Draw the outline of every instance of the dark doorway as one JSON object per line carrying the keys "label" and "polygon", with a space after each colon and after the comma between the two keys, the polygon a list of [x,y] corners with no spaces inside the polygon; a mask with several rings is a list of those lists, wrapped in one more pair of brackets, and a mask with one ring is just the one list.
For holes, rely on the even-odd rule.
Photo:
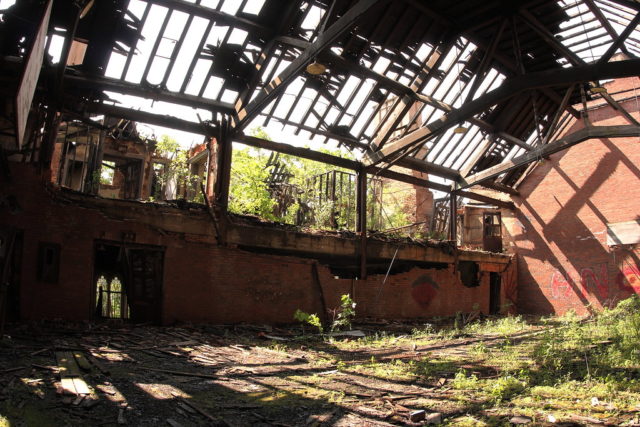
{"label": "dark doorway", "polygon": [[0,227],[0,324],[3,324],[5,320],[10,321],[15,321],[19,320],[20,300],[20,281],[23,235],[22,231],[8,227],[4,228]]}
{"label": "dark doorway", "polygon": [[501,303],[501,278],[500,274],[491,271],[490,276],[490,289],[489,314],[495,315],[500,313]]}
{"label": "dark doorway", "polygon": [[135,322],[148,322],[159,323],[161,318],[161,311],[164,249],[159,247],[134,245],[109,242],[97,242],[95,246],[94,279],[95,302],[94,311],[94,318],[130,319]]}
{"label": "dark doorway", "polygon": [[485,212],[483,220],[483,249],[492,252],[502,252],[501,218],[500,212]]}

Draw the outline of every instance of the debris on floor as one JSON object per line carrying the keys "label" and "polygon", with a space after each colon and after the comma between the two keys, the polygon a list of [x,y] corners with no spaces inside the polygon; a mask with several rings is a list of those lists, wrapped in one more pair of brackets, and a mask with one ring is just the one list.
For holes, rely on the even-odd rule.
{"label": "debris on floor", "polygon": [[159,327],[123,324],[76,324],[52,322],[13,325],[0,348],[0,416],[17,425],[183,426],[198,425],[240,426],[247,425],[298,426],[407,425],[479,425],[555,423],[600,424],[628,424],[637,418],[638,410],[626,410],[603,396],[590,395],[574,407],[533,405],[525,412],[515,412],[510,400],[521,383],[502,373],[507,368],[498,365],[499,351],[518,345],[529,345],[550,327],[534,325],[508,334],[462,332],[444,328],[440,331],[432,324],[404,324],[397,322],[364,322],[347,334],[303,335],[301,327],[279,328],[256,325]]}

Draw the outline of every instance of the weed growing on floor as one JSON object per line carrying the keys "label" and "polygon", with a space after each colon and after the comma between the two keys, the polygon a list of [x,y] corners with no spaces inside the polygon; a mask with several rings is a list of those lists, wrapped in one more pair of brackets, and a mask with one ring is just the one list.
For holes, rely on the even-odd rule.
{"label": "weed growing on floor", "polygon": [[497,319],[488,319],[482,322],[473,323],[468,325],[464,328],[465,332],[469,333],[487,335],[502,335],[504,336],[522,332],[530,328],[530,325],[520,316],[511,316]]}
{"label": "weed growing on floor", "polygon": [[339,308],[331,310],[329,311],[332,315],[331,332],[339,331],[345,328],[352,329],[352,322],[356,314],[355,310],[356,304],[349,294],[345,294],[341,296],[341,303]]}
{"label": "weed growing on floor", "polygon": [[541,378],[538,382],[546,386],[560,376],[579,381],[591,380],[601,382],[615,383],[620,389],[640,389],[640,349],[638,345],[640,341],[640,298],[636,296],[621,302],[615,309],[606,309],[592,320],[582,321],[571,315],[562,317],[560,327],[549,330],[542,334],[538,344],[534,347],[532,355],[538,366]]}
{"label": "weed growing on floor", "polygon": [[513,397],[524,392],[527,388],[526,383],[512,376],[506,376],[487,383],[486,389],[490,395],[496,402],[500,402],[511,399]]}
{"label": "weed growing on floor", "polygon": [[456,389],[461,390],[472,390],[480,388],[480,382],[477,376],[473,374],[468,377],[465,370],[461,369],[456,374],[452,382],[452,386]]}
{"label": "weed growing on floor", "polygon": [[303,311],[297,309],[293,316],[295,320],[302,323],[304,328],[305,323],[310,325],[316,327],[321,334],[323,333],[324,329],[321,321],[317,314],[310,314]]}
{"label": "weed growing on floor", "polygon": [[[328,310],[332,317],[330,328],[331,333],[342,330],[344,328],[351,329],[353,320],[356,314],[355,310],[356,304],[349,294],[345,294],[341,296],[341,303],[339,307],[334,309]],[[322,322],[317,314],[310,314],[298,309],[295,312],[293,317],[296,321],[301,322],[304,329],[304,324],[308,324],[317,328],[319,333],[323,334],[325,329]]]}

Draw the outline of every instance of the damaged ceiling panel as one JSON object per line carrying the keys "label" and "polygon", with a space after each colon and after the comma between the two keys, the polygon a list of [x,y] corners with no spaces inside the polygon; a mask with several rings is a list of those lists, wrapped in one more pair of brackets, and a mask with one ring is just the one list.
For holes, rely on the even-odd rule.
{"label": "damaged ceiling panel", "polygon": [[[314,0],[284,2],[277,0],[109,0],[82,2],[80,9],[70,3],[54,1],[48,49],[73,33],[74,42],[64,76],[65,108],[80,114],[107,112],[114,100],[132,114],[142,99],[149,100],[147,113],[166,111],[193,124],[184,126],[214,135],[222,120],[229,121],[231,137],[238,137],[256,125],[278,124],[291,135],[290,145],[299,145],[306,140],[331,141],[356,152],[363,166],[373,171],[398,165],[438,176],[456,189],[478,184],[504,189],[517,183],[527,164],[507,164],[555,142],[570,117],[580,117],[580,105],[600,96],[597,90],[600,80],[637,75],[640,50],[639,2],[631,0],[466,0],[462,1]],[[10,15],[27,14],[24,6],[38,1],[24,1],[10,9]],[[483,174],[492,168],[500,173]],[[11,16],[3,24],[10,28]]]}

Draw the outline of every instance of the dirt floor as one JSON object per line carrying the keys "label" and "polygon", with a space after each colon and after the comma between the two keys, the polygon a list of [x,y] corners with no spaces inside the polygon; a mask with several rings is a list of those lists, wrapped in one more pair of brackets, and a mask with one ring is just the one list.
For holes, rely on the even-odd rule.
{"label": "dirt floor", "polygon": [[366,336],[323,336],[303,334],[300,327],[277,329],[265,326],[205,326],[159,327],[118,324],[86,324],[48,323],[11,325],[0,345],[0,426],[150,425],[189,426],[193,425],[230,426],[363,426],[444,424],[453,425],[636,425],[640,414],[640,393],[596,389],[594,384],[574,383],[575,391],[559,397],[556,387],[528,387],[517,373],[534,363],[526,351],[553,325],[520,321],[494,324],[493,328],[450,329],[431,324],[369,323],[352,326]]}

